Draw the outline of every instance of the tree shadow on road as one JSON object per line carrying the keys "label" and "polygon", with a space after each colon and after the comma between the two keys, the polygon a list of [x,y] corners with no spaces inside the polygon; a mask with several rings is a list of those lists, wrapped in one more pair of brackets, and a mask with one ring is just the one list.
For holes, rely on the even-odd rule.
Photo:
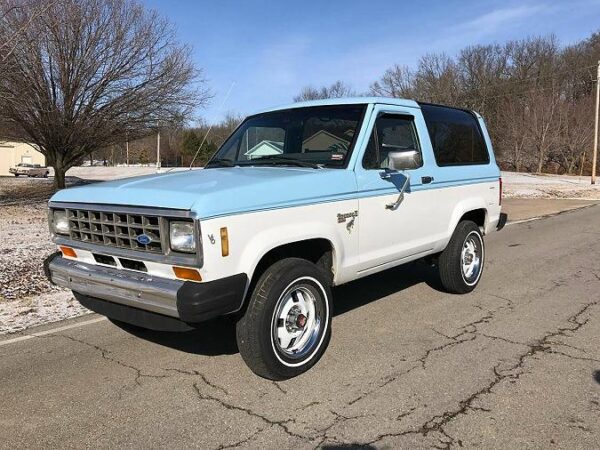
{"label": "tree shadow on road", "polygon": [[[424,263],[419,261],[385,271],[344,285],[333,289],[334,309],[334,316],[338,316],[404,290],[419,283],[425,283],[433,289],[442,291],[442,287],[436,270]],[[223,317],[199,324],[198,329],[186,332],[161,332],[119,325],[124,330],[140,338],[187,353],[210,356],[234,354],[238,352],[235,333],[235,317]]]}

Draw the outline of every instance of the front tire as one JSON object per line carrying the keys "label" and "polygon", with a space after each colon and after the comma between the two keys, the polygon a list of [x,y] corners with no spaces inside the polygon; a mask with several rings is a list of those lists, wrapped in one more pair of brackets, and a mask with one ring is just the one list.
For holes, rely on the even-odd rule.
{"label": "front tire", "polygon": [[443,286],[449,293],[464,294],[470,292],[476,287],[480,280],[484,265],[485,255],[485,248],[482,234],[480,228],[472,221],[465,220],[460,222],[457,226],[446,248],[441,254],[439,258],[439,268],[440,278]]}
{"label": "front tire", "polygon": [[327,276],[322,269],[307,260],[296,258],[288,258],[275,263],[261,275],[252,293],[246,312],[236,325],[236,333],[238,346],[241,356],[252,371],[259,376],[273,380],[284,380],[300,375],[311,368],[320,359],[328,345],[331,334],[332,303],[331,298],[330,283]]}

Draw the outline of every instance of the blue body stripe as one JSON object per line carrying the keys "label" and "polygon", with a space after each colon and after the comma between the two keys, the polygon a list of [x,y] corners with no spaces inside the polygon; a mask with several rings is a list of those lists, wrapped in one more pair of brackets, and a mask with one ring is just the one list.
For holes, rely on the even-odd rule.
{"label": "blue body stripe", "polygon": [[[229,213],[217,214],[209,216],[201,216],[205,220],[239,214],[244,214],[281,209],[314,205],[319,204],[376,197],[398,193],[398,189],[392,185],[388,187],[377,188],[326,196],[302,199],[294,202],[285,202],[278,205],[274,204],[267,207],[242,209],[235,212]],[[426,184],[412,185],[408,192],[415,192],[440,189],[450,187],[456,187],[497,181],[499,177],[487,177],[470,180],[461,180],[446,182]]]}

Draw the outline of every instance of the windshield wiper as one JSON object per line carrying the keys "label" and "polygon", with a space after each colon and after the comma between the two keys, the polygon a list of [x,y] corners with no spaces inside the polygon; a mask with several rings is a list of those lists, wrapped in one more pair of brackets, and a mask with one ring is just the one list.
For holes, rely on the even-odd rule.
{"label": "windshield wiper", "polygon": [[306,167],[318,169],[321,167],[318,164],[306,161],[300,160],[296,158],[288,156],[276,155],[268,155],[266,156],[262,156],[259,158],[253,159],[248,162],[248,165],[262,164],[283,165],[294,165],[302,167]]}
{"label": "windshield wiper", "polygon": [[216,159],[212,159],[206,164],[205,168],[208,168],[212,166],[221,167],[234,167],[235,165],[233,161],[229,159],[223,158],[214,158]]}

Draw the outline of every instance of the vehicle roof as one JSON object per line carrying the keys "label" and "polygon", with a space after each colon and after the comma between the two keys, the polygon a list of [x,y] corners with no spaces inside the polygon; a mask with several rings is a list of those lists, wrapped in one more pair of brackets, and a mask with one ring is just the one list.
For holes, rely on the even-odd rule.
{"label": "vehicle roof", "polygon": [[318,106],[339,105],[368,104],[383,104],[417,108],[421,108],[416,101],[407,99],[382,97],[346,97],[344,98],[337,98],[317,100],[306,101],[273,107],[255,112],[254,114],[273,111],[297,108]]}

